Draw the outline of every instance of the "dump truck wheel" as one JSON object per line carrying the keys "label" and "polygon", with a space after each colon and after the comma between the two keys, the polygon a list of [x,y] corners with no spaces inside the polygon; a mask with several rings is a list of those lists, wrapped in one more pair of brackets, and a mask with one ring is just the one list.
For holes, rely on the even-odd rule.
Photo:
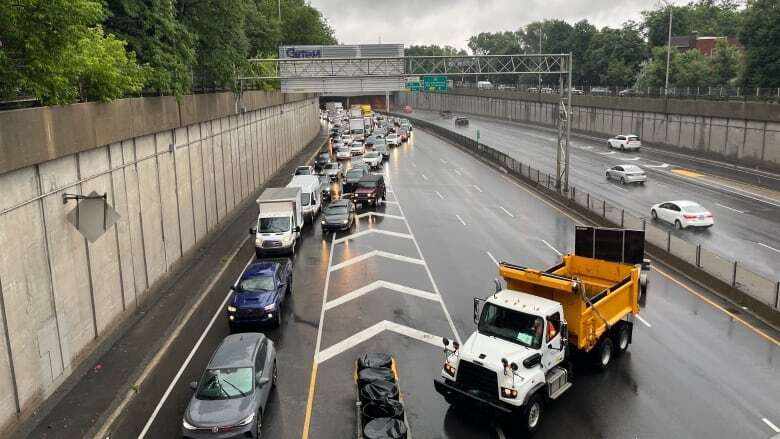
{"label": "dump truck wheel", "polygon": [[597,347],[593,351],[594,358],[593,358],[596,369],[600,371],[603,371],[607,369],[612,359],[614,351],[614,345],[612,339],[609,337],[604,337]]}
{"label": "dump truck wheel", "polygon": [[538,392],[531,397],[523,408],[523,418],[522,416],[523,424],[523,430],[529,434],[533,434],[538,428],[541,422],[543,411],[543,402]]}
{"label": "dump truck wheel", "polygon": [[630,343],[630,335],[628,325],[622,324],[618,329],[615,334],[614,339],[614,343],[617,349],[615,353],[618,355],[620,355],[627,351]]}

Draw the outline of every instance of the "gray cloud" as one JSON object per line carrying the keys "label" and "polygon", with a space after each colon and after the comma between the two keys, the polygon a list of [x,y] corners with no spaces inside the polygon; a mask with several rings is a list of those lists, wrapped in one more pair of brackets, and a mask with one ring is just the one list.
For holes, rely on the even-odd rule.
{"label": "gray cloud", "polygon": [[[585,19],[599,28],[605,26],[618,27],[627,20],[640,21],[642,10],[651,9],[660,5],[659,0],[435,0],[372,0],[312,0],[311,4],[321,10],[335,30],[337,39],[343,44],[376,43],[380,40],[385,43],[422,44],[435,44],[466,48],[466,42],[469,37],[480,32],[491,32],[516,29],[532,21],[554,18],[566,20],[571,23]],[[673,0],[674,3],[685,4],[689,0]]]}

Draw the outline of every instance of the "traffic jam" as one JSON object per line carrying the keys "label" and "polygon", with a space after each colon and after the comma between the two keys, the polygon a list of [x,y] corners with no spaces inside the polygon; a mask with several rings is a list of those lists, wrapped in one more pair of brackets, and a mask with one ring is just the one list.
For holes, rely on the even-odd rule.
{"label": "traffic jam", "polygon": [[[516,430],[532,435],[541,424],[545,408],[572,387],[575,363],[603,372],[632,342],[633,318],[645,303],[649,263],[644,257],[644,232],[577,226],[574,251],[551,268],[541,270],[501,262],[493,294],[473,299],[473,318],[477,330],[463,342],[422,332],[404,334],[439,346],[443,354],[438,376],[432,386],[448,406],[489,414],[496,419],[511,419]],[[282,328],[286,303],[296,291],[293,276],[293,257],[302,244],[304,228],[320,226],[324,241],[331,235],[331,256],[336,243],[348,245],[351,239],[372,230],[353,233],[360,217],[371,216],[405,219],[398,203],[387,198],[392,193],[382,171],[392,149],[412,142],[412,126],[408,120],[372,112],[370,106],[355,106],[346,111],[337,103],[328,103],[322,117],[330,138],[316,154],[312,163],[298,166],[285,187],[266,187],[257,199],[258,217],[249,233],[255,240],[255,260],[246,266],[232,289],[224,314],[231,332],[216,348],[199,380],[190,383],[193,393],[181,420],[184,438],[219,437],[262,437],[264,421],[280,372],[284,374],[285,364],[279,364],[275,343],[263,333],[270,328]],[[353,370],[357,438],[411,438],[395,353],[366,351],[338,368]],[[438,301],[451,325],[437,327],[433,333],[456,333],[441,298],[420,289],[385,282],[379,286]],[[352,347],[336,343],[325,349],[318,348],[314,355],[323,363]],[[340,304],[371,291],[364,286],[325,304],[322,313]],[[331,272],[352,264],[349,259],[333,265],[330,260],[325,295]],[[399,334],[415,330],[384,321],[385,325]],[[396,231],[382,234],[413,237],[407,222],[408,236]],[[413,263],[415,257],[384,255]],[[403,272],[404,281],[414,280],[412,272]],[[438,290],[429,272],[430,290]],[[386,204],[396,204],[398,210],[388,211]],[[304,434],[309,435],[308,412]]]}

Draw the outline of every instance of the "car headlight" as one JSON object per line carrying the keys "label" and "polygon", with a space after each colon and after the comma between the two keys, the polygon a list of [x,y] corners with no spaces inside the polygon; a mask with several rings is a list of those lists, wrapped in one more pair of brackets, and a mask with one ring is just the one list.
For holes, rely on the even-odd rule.
{"label": "car headlight", "polygon": [[346,224],[348,223],[348,219],[346,219],[342,221],[342,224]]}
{"label": "car headlight", "polygon": [[263,240],[260,238],[256,238],[255,245],[258,246],[262,246]]}
{"label": "car headlight", "polygon": [[253,413],[248,416],[237,423],[236,426],[245,426],[252,423],[254,421],[255,415],[254,413]]}
{"label": "car headlight", "polygon": [[445,362],[443,368],[446,373],[453,377],[455,377],[456,370],[455,367],[454,367],[448,363]]}
{"label": "car headlight", "polygon": [[184,429],[189,430],[196,430],[197,428],[197,427],[191,424],[185,419],[182,420],[182,425]]}
{"label": "car headlight", "polygon": [[237,308],[233,306],[228,306],[227,308],[228,312],[236,312],[237,310]]}
{"label": "car headlight", "polygon": [[276,304],[272,303],[273,304],[266,305],[264,308],[265,311],[271,311],[275,310],[276,306]]}
{"label": "car headlight", "polygon": [[288,244],[291,242],[292,238],[292,236],[284,236],[281,238],[281,242],[284,244]]}
{"label": "car headlight", "polygon": [[324,225],[326,224],[326,222],[323,218],[323,220],[321,220],[321,224]]}
{"label": "car headlight", "polygon": [[501,390],[502,396],[505,398],[509,398],[513,399],[517,397],[518,393],[516,389],[502,387]]}

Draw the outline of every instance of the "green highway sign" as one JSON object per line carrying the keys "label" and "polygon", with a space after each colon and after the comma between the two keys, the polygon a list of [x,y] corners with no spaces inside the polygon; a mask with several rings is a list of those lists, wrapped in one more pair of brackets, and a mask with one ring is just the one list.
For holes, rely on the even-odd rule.
{"label": "green highway sign", "polygon": [[422,76],[422,89],[430,91],[446,91],[448,88],[448,83],[447,76],[441,75],[436,76]]}

